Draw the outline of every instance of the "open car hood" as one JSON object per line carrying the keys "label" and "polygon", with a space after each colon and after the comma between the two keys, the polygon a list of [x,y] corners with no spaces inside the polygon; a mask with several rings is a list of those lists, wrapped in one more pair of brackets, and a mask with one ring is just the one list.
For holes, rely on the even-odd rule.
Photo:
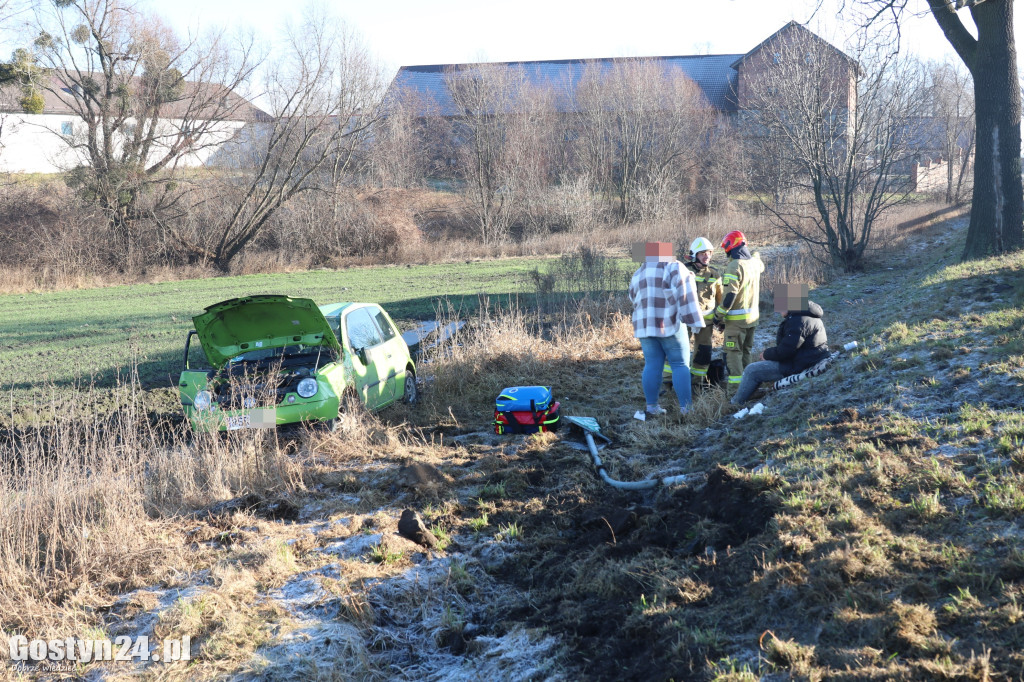
{"label": "open car hood", "polygon": [[215,369],[221,368],[229,359],[258,348],[267,349],[292,345],[315,346],[321,345],[342,352],[338,340],[321,311],[311,299],[290,297],[282,295],[259,295],[227,300],[207,307],[204,313],[193,317],[196,332],[208,359]]}

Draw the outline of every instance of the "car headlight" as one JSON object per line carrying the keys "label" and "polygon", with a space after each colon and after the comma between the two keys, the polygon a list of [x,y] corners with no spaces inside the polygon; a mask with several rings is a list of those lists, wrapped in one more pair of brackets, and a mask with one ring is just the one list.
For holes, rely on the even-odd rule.
{"label": "car headlight", "polygon": [[198,410],[206,410],[210,408],[212,403],[212,396],[210,392],[205,390],[197,393],[193,401],[194,408]]}
{"label": "car headlight", "polygon": [[303,379],[298,383],[296,391],[300,397],[309,398],[315,395],[318,391],[318,384],[317,380],[311,377],[308,377]]}

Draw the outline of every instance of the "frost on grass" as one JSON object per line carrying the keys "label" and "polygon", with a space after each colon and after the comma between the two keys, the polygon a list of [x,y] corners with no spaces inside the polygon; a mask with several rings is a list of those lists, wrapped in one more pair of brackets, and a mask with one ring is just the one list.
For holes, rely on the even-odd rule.
{"label": "frost on grass", "polygon": [[[555,662],[560,658],[557,638],[516,627],[507,633],[485,633],[486,626],[474,622],[475,607],[459,594],[451,578],[452,558],[446,557],[425,562],[388,577],[364,582],[361,592],[338,596],[330,584],[345,583],[345,565],[336,563],[296,575],[283,586],[267,595],[295,617],[295,627],[280,635],[272,645],[258,651],[246,674],[258,674],[262,679],[279,680],[319,679],[512,680],[560,679]],[[497,586],[479,584],[478,590],[498,590]],[[483,572],[476,572],[482,582],[489,580]],[[344,669],[337,668],[337,661],[345,661]]]}
{"label": "frost on grass", "polygon": [[333,543],[324,548],[325,552],[337,555],[342,558],[349,559],[361,556],[369,551],[372,546],[380,543],[383,535],[379,534],[367,534],[355,535]]}

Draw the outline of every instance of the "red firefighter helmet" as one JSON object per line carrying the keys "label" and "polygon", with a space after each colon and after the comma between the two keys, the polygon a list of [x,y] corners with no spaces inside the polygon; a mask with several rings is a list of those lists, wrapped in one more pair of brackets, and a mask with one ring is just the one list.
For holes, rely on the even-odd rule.
{"label": "red firefighter helmet", "polygon": [[735,248],[743,245],[746,241],[745,235],[740,230],[733,230],[726,234],[721,243],[721,247],[724,251],[728,252]]}

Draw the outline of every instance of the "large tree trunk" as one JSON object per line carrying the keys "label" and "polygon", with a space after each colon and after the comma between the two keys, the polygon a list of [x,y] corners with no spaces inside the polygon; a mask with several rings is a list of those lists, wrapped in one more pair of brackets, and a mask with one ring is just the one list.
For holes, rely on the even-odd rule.
{"label": "large tree trunk", "polygon": [[973,75],[975,89],[976,123],[975,175],[970,224],[963,258],[968,259],[1009,252],[1024,247],[1024,206],[1022,200],[1021,159],[1021,101],[1013,29],[1013,0],[987,0],[970,8],[978,30],[978,39],[966,53],[950,38]]}

